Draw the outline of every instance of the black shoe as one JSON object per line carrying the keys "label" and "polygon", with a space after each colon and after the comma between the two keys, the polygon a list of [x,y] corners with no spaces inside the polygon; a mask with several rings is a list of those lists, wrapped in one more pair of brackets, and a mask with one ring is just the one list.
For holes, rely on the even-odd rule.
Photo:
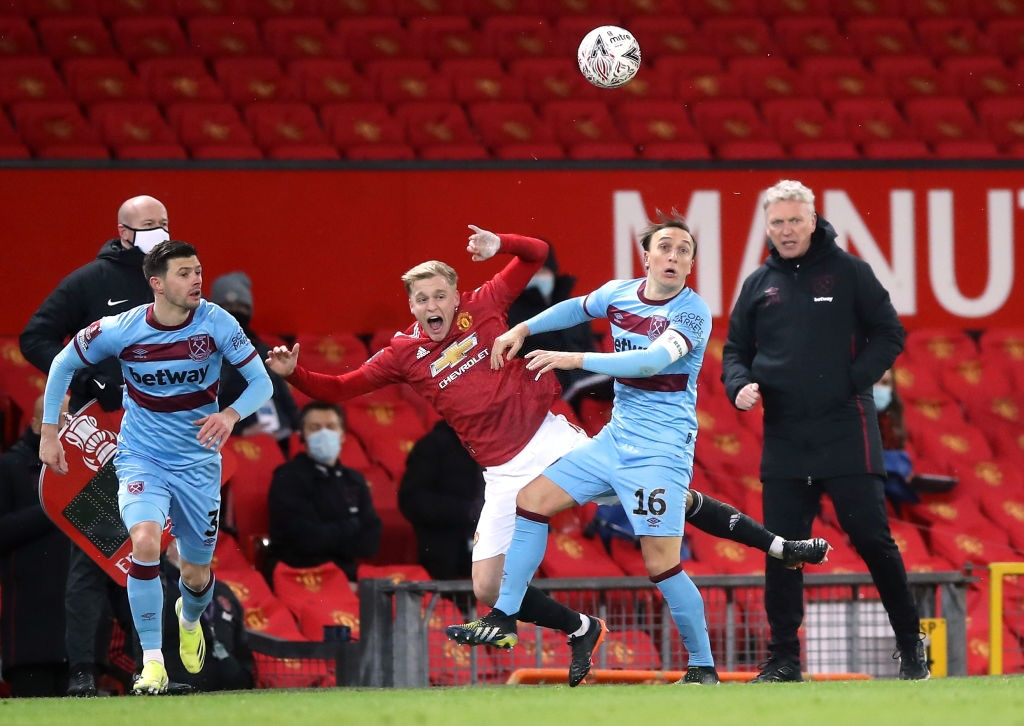
{"label": "black shoe", "polygon": [[679,683],[687,684],[710,685],[720,685],[720,680],[716,670],[713,666],[689,666],[685,675]]}
{"label": "black shoe", "polygon": [[568,642],[572,652],[572,657],[568,672],[568,682],[570,687],[574,687],[580,684],[589,672],[592,665],[592,654],[602,642],[608,629],[604,621],[595,617],[584,615],[590,620],[590,626],[584,635],[569,637]]}
{"label": "black shoe", "polygon": [[782,563],[785,567],[793,569],[799,568],[806,564],[812,564],[817,565],[827,561],[827,552],[833,548],[825,539],[819,537],[805,540],[784,540]]}
{"label": "black shoe", "polygon": [[97,693],[96,683],[93,673],[87,670],[79,669],[73,672],[70,676],[66,695],[70,697],[95,697]]}
{"label": "black shoe", "polygon": [[482,618],[463,624],[451,625],[446,628],[446,633],[448,637],[463,645],[487,645],[504,649],[512,649],[518,642],[516,619],[503,613],[499,610],[492,610]]}
{"label": "black shoe", "polygon": [[903,680],[930,680],[930,671],[923,640],[919,639],[908,647],[899,647],[893,655],[894,659],[900,659],[899,678]]}
{"label": "black shoe", "polygon": [[763,665],[759,674],[749,682],[754,683],[791,682],[802,682],[803,680],[799,661],[792,658],[773,656]]}

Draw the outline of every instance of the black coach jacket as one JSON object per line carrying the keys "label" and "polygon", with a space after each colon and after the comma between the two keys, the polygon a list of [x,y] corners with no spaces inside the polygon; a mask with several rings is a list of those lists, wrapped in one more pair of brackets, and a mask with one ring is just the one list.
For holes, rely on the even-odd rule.
{"label": "black coach jacket", "polygon": [[877,415],[871,392],[872,386],[891,365],[904,345],[904,331],[888,294],[867,263],[838,248],[834,228],[819,216],[808,252],[801,259],[785,260],[773,249],[765,263],[747,277],[732,312],[723,357],[723,381],[731,402],[746,383],[757,382],[762,396],[764,433],[761,468],[762,478],[825,477],[868,473],[885,474]]}

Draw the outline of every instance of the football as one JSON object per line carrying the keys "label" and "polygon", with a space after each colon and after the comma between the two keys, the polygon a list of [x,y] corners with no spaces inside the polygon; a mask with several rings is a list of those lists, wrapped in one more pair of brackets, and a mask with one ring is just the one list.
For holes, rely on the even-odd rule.
{"label": "football", "polygon": [[634,36],[626,29],[610,25],[596,28],[587,33],[580,43],[578,50],[578,63],[583,76],[593,85],[603,88],[614,88],[629,82],[636,74],[640,68],[641,56],[640,46]]}

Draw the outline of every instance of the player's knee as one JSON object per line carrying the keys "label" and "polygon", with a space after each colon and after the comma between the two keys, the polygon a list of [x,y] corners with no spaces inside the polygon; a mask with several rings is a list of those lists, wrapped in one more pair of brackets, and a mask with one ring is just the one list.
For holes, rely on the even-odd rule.
{"label": "player's knee", "polygon": [[499,591],[499,583],[491,582],[483,582],[474,580],[473,587],[475,597],[481,602],[491,607],[497,602]]}

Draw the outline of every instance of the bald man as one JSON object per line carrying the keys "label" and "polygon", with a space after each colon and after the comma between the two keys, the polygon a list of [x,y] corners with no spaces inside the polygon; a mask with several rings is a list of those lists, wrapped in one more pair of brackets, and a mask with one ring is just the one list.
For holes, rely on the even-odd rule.
{"label": "bald man", "polygon": [[[63,348],[67,339],[94,321],[153,301],[153,293],[142,271],[144,257],[158,242],[169,239],[167,210],[163,203],[150,195],[130,197],[119,206],[116,219],[117,236],[104,242],[95,259],[67,275],[47,297],[30,319],[20,337],[20,347],[25,358],[44,373],[49,371],[52,360]],[[119,587],[78,547],[72,545],[66,592],[66,639],[70,668],[68,696],[95,696],[96,633],[109,596],[116,611],[121,610],[130,621],[124,589]],[[97,399],[104,410],[113,411],[121,408],[122,376],[118,362],[109,358],[77,372],[70,386],[70,410],[74,412],[93,399]]]}

